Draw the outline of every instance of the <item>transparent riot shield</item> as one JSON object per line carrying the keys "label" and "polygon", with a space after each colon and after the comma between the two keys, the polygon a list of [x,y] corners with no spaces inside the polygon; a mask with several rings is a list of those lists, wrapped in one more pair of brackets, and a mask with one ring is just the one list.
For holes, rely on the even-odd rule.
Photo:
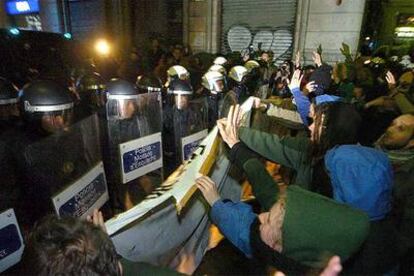
{"label": "transparent riot shield", "polygon": [[208,108],[207,99],[204,97],[192,100],[191,101],[187,95],[176,95],[175,104],[167,109],[164,114],[164,124],[163,137],[165,164],[166,175],[171,173],[181,164],[190,157],[192,153],[198,146],[198,145],[208,133]]}
{"label": "transparent riot shield", "polygon": [[58,132],[46,136],[22,148],[22,153],[18,159],[20,171],[19,176],[22,187],[24,204],[31,222],[38,219],[53,210],[60,216],[85,217],[92,213],[93,209],[102,207],[108,199],[108,192],[103,165],[101,159],[98,121],[96,116],[91,116]]}
{"label": "transparent riot shield", "polygon": [[208,109],[208,128],[209,130],[213,129],[216,125],[217,120],[220,118],[221,110],[221,105],[222,107],[224,101],[225,95],[224,93],[219,93],[215,94],[211,94],[207,97]]}
{"label": "transparent riot shield", "polygon": [[107,138],[104,161],[108,177],[108,181],[111,197],[112,206],[115,212],[120,212],[130,209],[144,199],[146,195],[162,182],[163,177],[162,170],[163,154],[162,156],[161,123],[162,113],[160,92],[122,97],[109,98],[107,104]]}

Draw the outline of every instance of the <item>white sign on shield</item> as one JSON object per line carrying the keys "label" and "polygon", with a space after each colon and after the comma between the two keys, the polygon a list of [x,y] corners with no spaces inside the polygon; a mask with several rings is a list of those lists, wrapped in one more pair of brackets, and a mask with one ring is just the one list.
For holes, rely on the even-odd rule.
{"label": "white sign on shield", "polygon": [[196,133],[182,138],[181,140],[181,144],[182,148],[181,147],[182,157],[182,161],[188,160],[191,156],[191,155],[198,147],[201,142],[208,134],[208,131],[209,130],[205,129],[201,131]]}
{"label": "white sign on shield", "polygon": [[123,184],[129,183],[128,182],[146,174],[162,167],[163,165],[161,132],[160,132],[118,145],[120,148],[120,156],[122,163],[122,180]]}
{"label": "white sign on shield", "polygon": [[109,198],[106,180],[103,163],[99,162],[96,166],[74,183],[60,193],[51,198],[52,199],[56,212],[60,216],[68,216],[85,218],[87,216],[93,213],[93,209],[98,209],[104,205]]}
{"label": "white sign on shield", "polygon": [[19,228],[15,214],[13,209],[9,209],[4,212],[0,214],[0,273],[6,270],[20,261],[24,248],[23,239]]}

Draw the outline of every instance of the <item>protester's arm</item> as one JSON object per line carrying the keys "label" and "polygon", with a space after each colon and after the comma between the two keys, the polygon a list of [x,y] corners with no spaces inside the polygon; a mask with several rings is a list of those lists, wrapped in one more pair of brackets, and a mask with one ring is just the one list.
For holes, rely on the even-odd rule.
{"label": "protester's arm", "polygon": [[302,121],[305,126],[308,126],[308,122],[307,118],[310,110],[310,106],[311,104],[308,97],[306,96],[301,92],[299,87],[291,88],[291,92],[294,98],[296,106],[297,106],[297,111],[299,114]]}
{"label": "protester's arm", "polygon": [[388,84],[389,92],[390,95],[393,100],[402,114],[414,113],[414,106],[407,98],[404,94],[399,91],[396,85],[396,81],[394,76],[389,70],[386,75],[386,79]]}
{"label": "protester's arm", "polygon": [[264,166],[257,158],[256,154],[249,149],[241,142],[239,142],[231,148],[230,155],[230,161],[235,164],[245,172],[252,187],[253,193],[260,204],[265,210],[269,210],[277,200],[279,193],[279,189],[278,185],[269,174],[266,170]]}
{"label": "protester's arm", "polygon": [[402,114],[409,114],[409,113],[413,114],[414,112],[414,106],[407,98],[404,93],[403,95],[401,92],[394,95],[393,98],[397,106]]}
{"label": "protester's arm", "polygon": [[309,140],[305,137],[279,137],[278,135],[243,127],[239,129],[240,140],[249,148],[265,158],[282,165],[290,168],[297,169],[305,159],[309,146]]}
{"label": "protester's arm", "polygon": [[213,223],[219,228],[221,232],[227,239],[247,256],[250,257],[252,256],[250,244],[250,226],[256,217],[256,216],[249,205],[242,203],[234,203],[229,200],[221,200],[217,190],[216,184],[207,176],[202,176],[196,180],[196,184],[211,207],[210,216]]}
{"label": "protester's arm", "polygon": [[238,138],[237,126],[238,122],[237,118],[239,117],[240,111],[239,105],[235,107],[231,107],[227,119],[218,121],[218,128],[223,139],[227,144],[231,148],[229,158],[232,163],[234,163],[245,171],[253,188],[253,191],[256,197],[263,208],[268,209],[272,206],[278,197],[279,189],[277,184],[272,179],[258,159],[256,154],[243,144]]}
{"label": "protester's arm", "polygon": [[298,125],[298,126],[304,124],[302,118],[299,113],[295,110],[292,110],[280,107],[275,105],[271,103],[266,103],[262,102],[260,98],[256,97],[253,97],[254,103],[254,107],[262,109],[266,111],[266,115],[273,117],[274,117],[288,121]]}
{"label": "protester's arm", "polygon": [[[304,95],[300,89],[300,85],[302,81],[303,75],[301,77],[301,72],[300,70],[296,70],[293,75],[291,81],[290,79],[289,87],[294,98],[298,113],[299,113],[304,125],[308,126],[308,123],[307,118],[309,114],[311,104],[309,98],[305,95]],[[311,92],[316,89],[315,84],[311,82],[308,86],[309,92]]]}

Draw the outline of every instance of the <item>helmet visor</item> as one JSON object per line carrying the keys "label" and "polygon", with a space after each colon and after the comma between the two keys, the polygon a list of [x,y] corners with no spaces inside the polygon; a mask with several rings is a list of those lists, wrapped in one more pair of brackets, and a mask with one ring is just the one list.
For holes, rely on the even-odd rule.
{"label": "helmet visor", "polygon": [[41,125],[44,130],[50,133],[55,133],[61,131],[67,131],[73,120],[73,110],[71,107],[70,109],[60,110],[62,111],[57,111],[45,112],[41,113]]}
{"label": "helmet visor", "polygon": [[212,82],[212,89],[213,87],[212,91],[219,92],[223,92],[223,91],[225,87],[224,80],[222,79],[217,79]]}
{"label": "helmet visor", "polygon": [[132,118],[137,113],[139,105],[138,98],[134,98],[136,99],[112,99],[108,100],[107,105],[107,113],[108,119],[115,119],[119,120],[128,119]]}
{"label": "helmet visor", "polygon": [[175,105],[177,109],[182,110],[186,109],[188,108],[190,95],[182,94],[176,94],[175,96],[174,94]]}

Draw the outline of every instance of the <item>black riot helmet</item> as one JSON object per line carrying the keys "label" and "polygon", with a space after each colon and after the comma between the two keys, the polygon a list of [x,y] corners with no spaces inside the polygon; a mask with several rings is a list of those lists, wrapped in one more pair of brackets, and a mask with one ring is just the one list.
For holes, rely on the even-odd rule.
{"label": "black riot helmet", "polygon": [[106,101],[105,84],[103,79],[99,73],[93,72],[89,72],[79,78],[76,84],[76,90],[79,96],[82,103],[93,106],[100,107],[104,105]]}
{"label": "black riot helmet", "polygon": [[174,99],[175,105],[179,110],[187,108],[190,99],[193,94],[193,89],[190,83],[187,81],[179,79],[172,80],[168,88],[168,93],[174,95]]}
{"label": "black riot helmet", "polygon": [[47,80],[36,80],[24,86],[20,94],[20,101],[25,118],[29,124],[34,124],[39,123],[42,128],[48,132],[53,132],[65,129],[67,127],[71,124],[73,112],[74,103],[71,97],[68,89],[61,86],[53,81]]}
{"label": "black riot helmet", "polygon": [[18,116],[19,112],[18,107],[18,103],[19,101],[17,89],[13,86],[13,84],[6,79],[2,77],[0,77],[0,120],[6,120],[13,116]]}
{"label": "black riot helmet", "polygon": [[158,77],[153,74],[145,74],[137,77],[136,86],[139,94],[151,93],[156,92],[161,92],[163,86],[161,81]]}
{"label": "black riot helmet", "polygon": [[138,101],[139,97],[138,92],[133,84],[127,81],[122,79],[114,78],[109,81],[106,85],[107,99],[107,118],[119,120],[132,118],[136,114],[138,107]]}

